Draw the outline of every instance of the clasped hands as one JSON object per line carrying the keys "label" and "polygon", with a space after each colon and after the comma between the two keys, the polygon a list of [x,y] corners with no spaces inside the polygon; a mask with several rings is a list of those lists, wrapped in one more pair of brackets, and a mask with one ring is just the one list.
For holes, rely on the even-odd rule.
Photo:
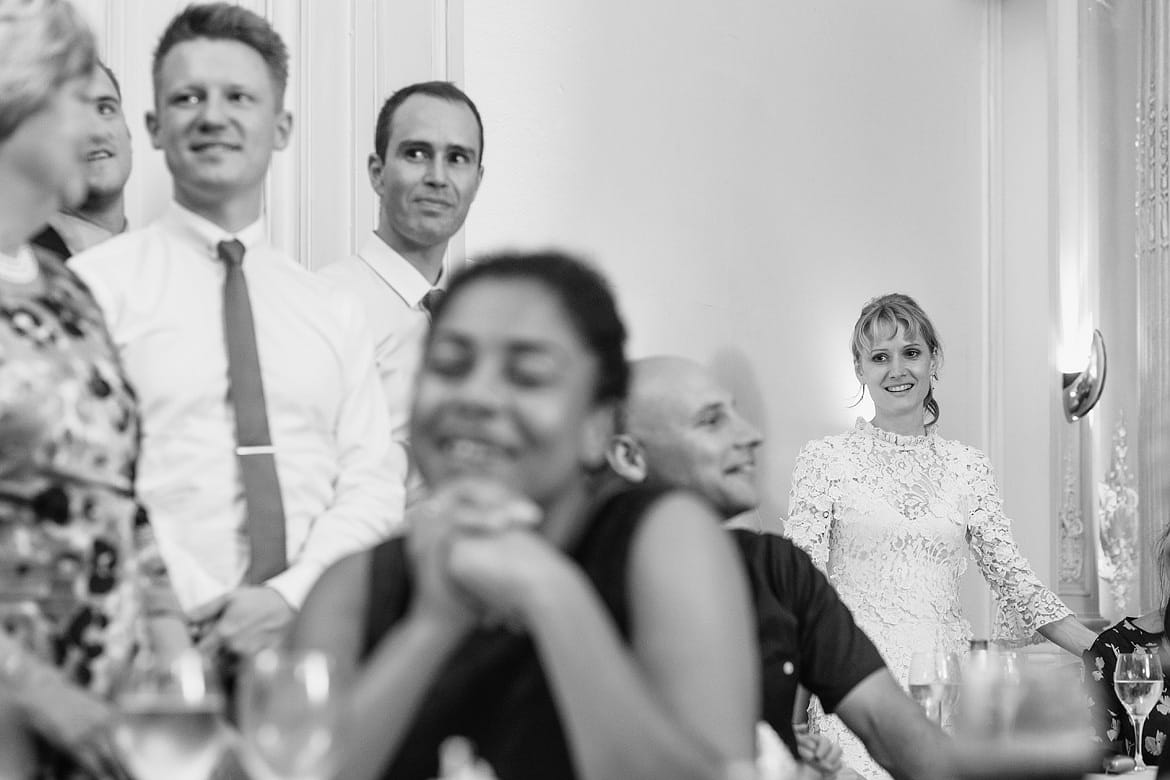
{"label": "clasped hands", "polygon": [[200,651],[212,658],[225,650],[242,657],[251,656],[263,649],[279,644],[295,614],[293,609],[275,589],[262,585],[244,585],[188,614],[188,619],[195,628],[195,640]]}
{"label": "clasped hands", "polygon": [[497,481],[479,477],[463,477],[444,484],[407,510],[408,549],[417,589],[413,611],[464,627],[502,625],[518,628],[524,624],[526,606],[542,576],[562,565],[564,558],[533,530],[542,520],[542,512],[532,501]]}

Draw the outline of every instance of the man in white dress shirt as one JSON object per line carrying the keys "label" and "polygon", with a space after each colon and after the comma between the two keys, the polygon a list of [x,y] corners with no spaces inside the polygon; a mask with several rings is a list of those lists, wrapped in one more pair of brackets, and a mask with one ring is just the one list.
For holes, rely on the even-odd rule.
{"label": "man in white dress shirt", "polygon": [[477,108],[467,95],[450,82],[433,81],[409,85],[391,95],[380,110],[375,129],[375,147],[368,159],[368,175],[380,202],[378,227],[362,246],[358,254],[326,266],[321,273],[356,293],[364,301],[374,334],[376,357],[395,437],[405,448],[410,391],[428,320],[425,297],[432,289],[444,287],[444,258],[450,239],[463,225],[482,179],[483,125]]}
{"label": "man in white dress shirt", "polygon": [[[247,654],[277,641],[319,574],[336,559],[384,539],[401,520],[406,460],[393,444],[362,306],[348,293],[301,266],[267,242],[261,208],[263,183],[273,150],[286,147],[293,123],[283,104],[288,52],[277,33],[260,17],[234,4],[215,3],[188,7],[171,22],[156,49],[153,65],[155,104],[146,121],[154,146],[163,150],[173,181],[174,202],[164,216],[144,229],[118,236],[73,260],[102,306],[112,335],[138,393],[144,432],[137,484],[180,599],[191,620],[204,624],[203,645]],[[241,267],[254,328],[271,447],[237,447],[238,398],[231,398],[229,347],[225,346],[227,278],[239,278]],[[255,515],[243,460],[261,449],[274,461],[283,516],[285,570],[255,583],[249,521]],[[243,260],[230,263],[219,244],[235,239],[243,244]]]}

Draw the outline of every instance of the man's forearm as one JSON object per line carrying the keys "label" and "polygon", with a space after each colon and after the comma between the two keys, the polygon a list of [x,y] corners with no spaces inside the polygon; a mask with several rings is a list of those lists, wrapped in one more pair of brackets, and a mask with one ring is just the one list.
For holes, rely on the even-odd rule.
{"label": "man's forearm", "polygon": [[953,742],[938,726],[927,719],[919,706],[904,693],[887,669],[882,669],[872,674],[856,686],[841,702],[836,713],[849,728],[862,740],[872,757],[898,780],[945,780],[951,776],[955,758],[952,748]]}

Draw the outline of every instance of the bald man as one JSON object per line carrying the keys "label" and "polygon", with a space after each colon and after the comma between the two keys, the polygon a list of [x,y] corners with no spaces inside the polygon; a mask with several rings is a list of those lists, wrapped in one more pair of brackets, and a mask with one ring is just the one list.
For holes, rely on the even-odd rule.
{"label": "bald man", "polygon": [[[798,684],[818,695],[827,712],[835,712],[862,740],[873,757],[896,778],[940,778],[951,761],[948,739],[903,692],[885,666],[881,656],[808,555],[781,536],[731,529],[743,557],[755,599],[762,666],[764,718],[796,754],[797,748],[792,719]],[[706,498],[726,520],[759,505],[755,455],[763,440],[759,431],[738,412],[732,394],[704,367],[687,359],[663,356],[635,362],[629,396],[607,454],[613,472],[631,482],[653,481],[693,490]]]}

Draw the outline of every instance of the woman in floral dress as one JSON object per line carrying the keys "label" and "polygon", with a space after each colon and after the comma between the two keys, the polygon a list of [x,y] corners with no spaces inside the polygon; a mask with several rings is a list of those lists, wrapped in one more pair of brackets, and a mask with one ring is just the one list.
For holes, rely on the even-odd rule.
{"label": "woman in floral dress", "polygon": [[[0,0],[0,777],[121,777],[107,737],[112,714],[105,700],[153,625],[182,638],[182,624],[147,524],[133,497],[134,466],[138,449],[138,422],[134,396],[122,373],[98,309],[87,289],[59,259],[35,255],[28,242],[58,207],[79,202],[85,191],[83,165],[89,140],[84,90],[96,61],[93,37],[64,0]],[[139,620],[145,610],[159,616],[158,622]]]}
{"label": "woman in floral dress", "polygon": [[[965,651],[972,631],[959,606],[959,583],[970,553],[997,597],[996,641],[1015,644],[1037,641],[1037,632],[1079,655],[1095,638],[1036,577],[1013,540],[991,464],[982,451],[936,434],[939,408],[932,389],[943,354],[934,327],[919,306],[907,296],[894,293],[867,303],[854,329],[852,347],[855,370],[863,389],[872,396],[876,412],[872,421],[858,420],[853,430],[808,443],[799,454],[793,476],[786,532],[823,569],[856,619],[882,653],[892,673],[905,687],[911,653],[924,650]],[[841,742],[846,763],[869,779],[888,777],[842,723],[813,706],[812,726]]]}

